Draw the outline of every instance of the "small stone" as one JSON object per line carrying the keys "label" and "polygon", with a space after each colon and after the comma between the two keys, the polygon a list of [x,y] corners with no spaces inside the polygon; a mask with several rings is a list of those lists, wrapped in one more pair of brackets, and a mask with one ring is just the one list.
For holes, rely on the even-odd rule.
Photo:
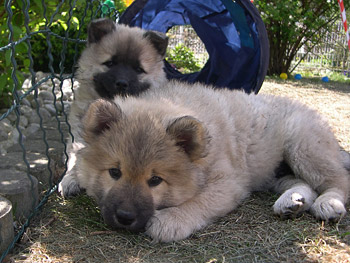
{"label": "small stone", "polygon": [[28,126],[23,133],[27,136],[28,136],[37,132],[40,130],[40,125],[37,123],[32,123],[28,125]]}
{"label": "small stone", "polygon": [[4,155],[7,154],[7,148],[4,147],[1,141],[0,142],[0,155]]}
{"label": "small stone", "polygon": [[6,119],[2,119],[4,120],[0,121],[0,130],[1,130],[7,133],[7,134],[12,131],[13,128],[11,124],[10,120]]}
{"label": "small stone", "polygon": [[39,116],[38,116],[36,111],[32,111],[31,116],[29,118],[29,123],[39,123],[40,121],[40,120]]}
{"label": "small stone", "polygon": [[[53,117],[56,113],[56,110],[54,106],[55,105],[50,104],[46,104],[45,103],[44,108],[48,110],[48,111]],[[57,103],[56,105],[60,104],[61,103]]]}
{"label": "small stone", "polygon": [[27,95],[25,99],[29,101],[30,105],[27,105],[31,107],[33,105],[31,105],[33,98],[34,100],[34,95],[31,93]]}
{"label": "small stone", "polygon": [[36,80],[37,82],[41,80],[41,79],[45,77],[45,74],[43,72],[39,71],[36,73]]}
{"label": "small stone", "polygon": [[12,111],[7,117],[7,119],[11,121],[11,123],[14,123],[16,121],[17,117],[14,111]]}
{"label": "small stone", "polygon": [[30,107],[31,107],[31,104],[28,99],[24,98],[23,98],[21,102],[23,106],[24,105]]}
{"label": "small stone", "polygon": [[69,97],[68,97],[67,101],[69,102],[73,102],[74,100],[74,94],[73,94]]}
{"label": "small stone", "polygon": [[64,93],[62,97],[61,94],[58,94],[57,96],[57,100],[60,101],[61,101],[61,96],[63,101],[67,101],[68,100],[68,96],[65,94]]}
{"label": "small stone", "polygon": [[8,133],[1,129],[0,130],[0,141],[4,141],[8,139]]}
{"label": "small stone", "polygon": [[51,93],[52,86],[50,81],[48,81],[44,83],[40,86],[40,90],[43,91],[49,91]]}
{"label": "small stone", "polygon": [[62,89],[64,93],[68,92],[72,92],[72,86],[74,86],[74,83],[72,83],[71,79],[65,79],[63,82]]}
{"label": "small stone", "polygon": [[42,107],[43,105],[43,100],[41,98],[37,98],[37,100],[34,99],[34,96],[33,99],[30,101],[31,103],[32,108],[35,109],[37,108],[37,104],[39,104],[39,107]]}
{"label": "small stone", "polygon": [[29,79],[25,79],[25,81],[23,83],[22,88],[23,90],[27,90],[31,88],[32,87],[31,83],[31,79],[27,78]]}
{"label": "small stone", "polygon": [[[20,134],[18,130],[16,129],[18,128],[14,128],[10,133],[9,132],[8,139],[14,143],[18,143],[19,142]],[[24,134],[22,132],[22,143],[24,142],[25,138],[26,138]],[[21,129],[20,127],[21,133],[23,129],[23,128]]]}
{"label": "small stone", "polygon": [[27,127],[28,125],[28,120],[26,116],[22,115],[21,115],[19,119],[19,126],[23,127]]}
{"label": "small stone", "polygon": [[[42,120],[44,123],[49,121],[51,119],[51,115],[49,111],[48,110],[44,108],[40,108],[39,111],[40,117],[41,115]],[[40,119],[36,111],[33,111],[29,119],[29,122],[32,123],[40,123]]]}
{"label": "small stone", "polygon": [[[43,107],[45,104],[49,104],[53,105],[55,103],[51,100],[44,100],[43,103]],[[57,97],[56,99],[56,104],[57,102]]]}
{"label": "small stone", "polygon": [[39,96],[38,94],[39,98],[41,98],[43,100],[48,100],[53,101],[54,99],[54,95],[49,91],[42,90],[44,91],[40,91]]}
{"label": "small stone", "polygon": [[51,119],[51,115],[49,111],[48,110],[44,108],[40,108],[39,111],[41,116],[43,120],[43,122],[47,122]]}
{"label": "small stone", "polygon": [[[65,102],[64,103],[64,111],[65,113],[66,111],[67,115],[70,110],[71,103],[67,101]],[[63,109],[60,110],[63,111]]]}
{"label": "small stone", "polygon": [[24,94],[22,90],[17,90],[13,92],[15,93],[19,96],[22,96]]}
{"label": "small stone", "polygon": [[62,104],[60,100],[56,103],[57,110],[60,112],[62,112]]}
{"label": "small stone", "polygon": [[11,141],[7,140],[3,141],[0,141],[0,154],[2,155],[6,154],[8,149],[14,145],[15,144]]}
{"label": "small stone", "polygon": [[31,107],[26,105],[22,105],[20,108],[20,113],[24,116],[28,118],[31,116],[32,111],[33,111]]}

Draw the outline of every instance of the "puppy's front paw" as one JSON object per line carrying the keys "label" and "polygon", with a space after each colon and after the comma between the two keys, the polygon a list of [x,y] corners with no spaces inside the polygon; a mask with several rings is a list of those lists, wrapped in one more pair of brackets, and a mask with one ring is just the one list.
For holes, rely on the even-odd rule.
{"label": "puppy's front paw", "polygon": [[274,213],[279,215],[283,218],[292,218],[297,216],[301,213],[309,209],[314,201],[317,195],[314,191],[310,189],[303,188],[297,189],[290,189],[283,193],[280,197],[275,203],[273,207]]}
{"label": "puppy's front paw", "polygon": [[318,219],[325,221],[338,221],[346,214],[346,210],[344,205],[342,201],[337,198],[326,195],[321,195],[321,196],[317,198],[315,202],[312,206],[311,209],[311,213]]}
{"label": "puppy's front paw", "polygon": [[159,242],[168,242],[181,240],[186,238],[195,230],[191,226],[190,220],[186,220],[184,214],[182,214],[180,209],[176,207],[173,207],[164,209],[160,210],[157,210],[153,216],[149,220],[146,226],[146,234],[150,236],[154,241]]}
{"label": "puppy's front paw", "polygon": [[71,197],[78,195],[81,191],[81,189],[77,181],[76,177],[71,174],[67,173],[63,178],[59,184],[58,187],[58,191],[62,197],[66,198]]}

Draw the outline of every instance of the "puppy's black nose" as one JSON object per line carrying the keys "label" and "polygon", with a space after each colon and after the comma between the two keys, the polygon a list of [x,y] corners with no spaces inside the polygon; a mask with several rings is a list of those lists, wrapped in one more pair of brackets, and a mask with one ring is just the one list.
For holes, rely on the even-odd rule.
{"label": "puppy's black nose", "polygon": [[128,226],[132,224],[135,220],[136,219],[136,215],[132,212],[123,210],[117,210],[116,214],[118,222],[123,225]]}
{"label": "puppy's black nose", "polygon": [[121,80],[117,80],[115,84],[117,86],[115,87],[122,90],[126,90],[127,89],[129,85],[127,81],[122,79]]}

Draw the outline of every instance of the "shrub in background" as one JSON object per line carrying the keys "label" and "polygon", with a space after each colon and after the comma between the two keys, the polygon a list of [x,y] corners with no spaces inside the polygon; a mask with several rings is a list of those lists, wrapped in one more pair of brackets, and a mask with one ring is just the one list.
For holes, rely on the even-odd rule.
{"label": "shrub in background", "polygon": [[188,48],[182,44],[178,44],[174,49],[169,49],[167,53],[166,59],[169,63],[174,65],[178,71],[179,70],[182,73],[189,73],[198,71],[202,68],[201,67],[195,57],[193,52]]}

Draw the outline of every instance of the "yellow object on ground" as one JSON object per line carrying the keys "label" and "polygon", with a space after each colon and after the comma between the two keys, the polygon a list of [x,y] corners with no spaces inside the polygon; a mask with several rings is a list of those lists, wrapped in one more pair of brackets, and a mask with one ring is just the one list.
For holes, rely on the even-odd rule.
{"label": "yellow object on ground", "polygon": [[288,77],[289,76],[285,73],[281,73],[280,76],[281,79],[286,80]]}

